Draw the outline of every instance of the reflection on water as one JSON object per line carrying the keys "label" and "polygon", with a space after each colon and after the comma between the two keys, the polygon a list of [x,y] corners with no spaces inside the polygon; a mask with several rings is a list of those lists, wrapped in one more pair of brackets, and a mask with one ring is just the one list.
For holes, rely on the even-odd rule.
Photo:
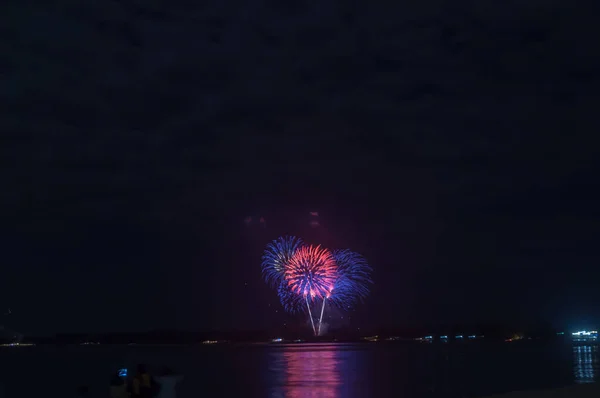
{"label": "reflection on water", "polygon": [[421,398],[476,397],[529,389],[548,389],[566,386],[574,383],[591,383],[599,380],[600,348],[596,345],[567,345],[560,343],[524,342],[520,344],[491,343],[487,344],[431,344],[421,345],[399,344],[319,344],[273,345],[269,347],[264,358],[267,371],[262,371],[265,389],[261,394],[249,395],[283,398],[306,398],[313,397],[336,398],[370,397],[377,398],[394,397]]}
{"label": "reflection on water", "polygon": [[573,370],[576,383],[591,383],[595,381],[596,369],[598,365],[598,346],[591,346],[573,346]]}
{"label": "reflection on water", "polygon": [[340,361],[338,357],[339,351],[335,346],[325,345],[314,345],[310,346],[289,346],[273,354],[277,364],[273,369],[279,374],[282,384],[273,392],[272,397],[306,398],[312,397],[333,398],[340,397],[339,387],[341,383],[338,365]]}

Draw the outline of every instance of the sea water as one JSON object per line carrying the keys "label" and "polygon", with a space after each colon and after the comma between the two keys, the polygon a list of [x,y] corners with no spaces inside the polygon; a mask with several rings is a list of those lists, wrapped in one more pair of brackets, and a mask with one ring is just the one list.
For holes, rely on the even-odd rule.
{"label": "sea water", "polygon": [[0,354],[0,397],[11,398],[53,396],[74,397],[78,386],[89,385],[91,398],[107,397],[111,375],[119,369],[127,367],[132,374],[137,363],[144,363],[153,371],[165,365],[186,376],[178,391],[180,398],[215,397],[321,397],[325,398],[352,397],[477,397],[516,390],[550,388],[597,381],[598,377],[598,347],[542,342],[427,344],[393,342],[389,343],[340,344],[284,344],[171,346],[114,346],[108,345],[56,347],[46,346],[1,348]]}

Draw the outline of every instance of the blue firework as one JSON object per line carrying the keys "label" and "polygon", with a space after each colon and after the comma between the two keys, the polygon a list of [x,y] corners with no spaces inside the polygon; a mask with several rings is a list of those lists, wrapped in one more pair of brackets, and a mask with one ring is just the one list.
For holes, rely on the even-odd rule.
{"label": "blue firework", "polygon": [[363,301],[369,293],[369,288],[372,283],[371,275],[372,269],[368,264],[365,258],[359,254],[346,249],[342,250],[337,250],[332,253],[337,265],[338,276],[329,300],[335,305],[340,308],[345,309],[351,308],[359,301]]}
{"label": "blue firework", "polygon": [[304,297],[293,292],[287,282],[283,281],[279,284],[277,291],[278,296],[283,307],[285,311],[292,313],[302,312],[306,312],[306,305]]}
{"label": "blue firework", "polygon": [[262,257],[262,262],[261,266],[262,270],[262,274],[265,281],[273,287],[278,287],[281,283],[283,279],[285,266],[286,266],[299,248],[303,246],[303,241],[299,238],[292,236],[287,236],[283,237],[280,237],[268,244]]}

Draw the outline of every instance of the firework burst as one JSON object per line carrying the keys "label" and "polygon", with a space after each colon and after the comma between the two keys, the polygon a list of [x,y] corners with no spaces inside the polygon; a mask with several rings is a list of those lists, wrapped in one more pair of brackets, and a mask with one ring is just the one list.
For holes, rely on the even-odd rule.
{"label": "firework burst", "polygon": [[[370,275],[372,271],[364,258],[360,254],[347,250],[337,250],[333,252],[320,246],[313,246],[305,245],[301,239],[291,236],[279,238],[268,244],[262,259],[262,273],[266,282],[277,289],[280,301],[285,310],[292,313],[300,311],[307,311],[315,335],[321,335],[321,327],[327,300],[338,308],[346,310],[365,298],[369,292],[369,286],[372,282]],[[313,309],[317,311],[319,303],[321,305],[320,314],[313,318]]]}
{"label": "firework burst", "polygon": [[331,251],[320,246],[302,246],[291,258],[284,271],[284,278],[293,292],[304,297],[309,300],[313,300],[317,298],[325,298],[329,296],[334,287],[337,276],[337,266]]}
{"label": "firework burst", "polygon": [[337,250],[333,252],[333,256],[336,262],[338,275],[330,300],[335,305],[342,309],[348,309],[355,305],[357,301],[363,301],[369,293],[369,287],[372,283],[371,274],[372,270],[364,257],[357,253],[346,249],[342,250]]}

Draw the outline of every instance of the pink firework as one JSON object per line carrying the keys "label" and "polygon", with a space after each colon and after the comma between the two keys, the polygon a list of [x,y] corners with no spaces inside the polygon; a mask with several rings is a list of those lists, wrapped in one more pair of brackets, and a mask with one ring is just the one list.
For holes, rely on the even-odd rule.
{"label": "pink firework", "polygon": [[337,265],[331,251],[320,246],[303,246],[297,250],[286,265],[284,273],[284,277],[291,291],[308,299],[312,300],[316,298],[323,299],[329,297],[334,286],[337,276]]}

